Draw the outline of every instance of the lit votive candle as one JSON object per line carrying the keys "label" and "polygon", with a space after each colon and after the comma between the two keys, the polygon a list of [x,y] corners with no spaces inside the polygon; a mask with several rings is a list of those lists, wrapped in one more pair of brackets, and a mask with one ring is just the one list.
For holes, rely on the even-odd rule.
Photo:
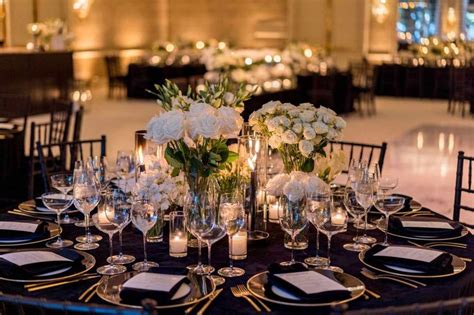
{"label": "lit votive candle", "polygon": [[269,215],[268,217],[270,222],[275,223],[277,223],[279,220],[279,211],[280,205],[278,201],[275,202],[269,205]]}
{"label": "lit votive candle", "polygon": [[231,252],[230,250],[232,260],[242,260],[247,258],[247,231],[241,231],[232,236]]}
{"label": "lit votive candle", "polygon": [[346,220],[346,215],[343,213],[337,212],[333,214],[332,213],[331,220],[333,225],[344,225]]}
{"label": "lit votive candle", "polygon": [[186,257],[187,255],[187,233],[182,233],[184,234],[180,234],[170,235],[169,246],[169,255],[172,257]]}

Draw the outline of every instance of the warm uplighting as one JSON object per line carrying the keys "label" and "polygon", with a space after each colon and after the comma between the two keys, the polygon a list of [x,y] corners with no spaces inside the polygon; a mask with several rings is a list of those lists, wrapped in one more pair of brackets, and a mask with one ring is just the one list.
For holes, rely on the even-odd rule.
{"label": "warm uplighting", "polygon": [[81,19],[83,19],[87,18],[90,12],[90,10],[94,1],[95,0],[75,0],[73,4],[73,9],[77,16]]}
{"label": "warm uplighting", "polygon": [[389,12],[386,4],[386,0],[374,0],[372,4],[372,14],[377,22],[381,24],[381,23],[385,22]]}
{"label": "warm uplighting", "polygon": [[281,56],[280,55],[276,55],[273,57],[273,61],[277,63],[281,62]]}
{"label": "warm uplighting", "polygon": [[248,57],[247,56],[244,60],[245,65],[249,66],[252,65],[253,61],[252,58]]}
{"label": "warm uplighting", "polygon": [[441,132],[439,135],[438,143],[438,147],[440,152],[444,151],[445,145],[445,134]]}
{"label": "warm uplighting", "polygon": [[270,55],[266,55],[264,58],[265,62],[270,63],[273,61],[273,57]]}
{"label": "warm uplighting", "polygon": [[449,7],[447,11],[447,20],[449,24],[454,25],[457,19],[456,16],[456,12],[454,8],[453,7]]}
{"label": "warm uplighting", "polygon": [[218,43],[218,48],[222,50],[226,48],[227,44],[226,46],[226,43],[221,41],[221,42]]}
{"label": "warm uplighting", "polygon": [[196,48],[200,50],[204,48],[205,47],[205,43],[202,41],[197,41],[195,45]]}
{"label": "warm uplighting", "polygon": [[423,133],[422,132],[418,132],[417,137],[417,149],[419,150],[423,149],[424,141]]}
{"label": "warm uplighting", "polygon": [[304,56],[308,58],[311,58],[313,54],[311,49],[309,48],[308,48],[304,50]]}

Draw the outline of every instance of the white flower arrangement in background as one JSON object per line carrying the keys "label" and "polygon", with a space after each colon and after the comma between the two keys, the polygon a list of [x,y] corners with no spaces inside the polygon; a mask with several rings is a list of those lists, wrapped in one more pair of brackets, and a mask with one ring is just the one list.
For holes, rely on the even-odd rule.
{"label": "white flower arrangement in background", "polygon": [[276,149],[280,152],[286,172],[288,173],[294,170],[299,170],[307,172],[313,171],[314,167],[314,159],[319,155],[325,156],[324,148],[330,141],[338,139],[341,135],[343,130],[346,126],[346,122],[333,111],[330,109],[323,107],[316,108],[313,104],[308,103],[304,103],[297,106],[289,103],[282,103],[278,101],[272,101],[263,105],[262,108],[254,112],[250,115],[249,122],[255,132],[262,134],[268,137],[268,141],[271,148]]}
{"label": "white flower arrangement in background", "polygon": [[318,192],[327,191],[328,185],[320,179],[314,175],[299,171],[294,171],[289,174],[279,174],[270,179],[266,186],[267,193],[275,197],[286,196],[291,201],[297,201],[310,196]]}

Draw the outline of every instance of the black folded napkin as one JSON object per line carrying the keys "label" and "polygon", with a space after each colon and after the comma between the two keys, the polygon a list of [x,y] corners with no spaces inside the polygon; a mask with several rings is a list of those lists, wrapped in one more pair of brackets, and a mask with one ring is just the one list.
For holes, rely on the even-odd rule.
{"label": "black folded napkin", "polygon": [[[59,250],[37,251],[33,250],[16,252],[0,255],[0,275],[7,278],[28,279],[33,277],[71,267],[77,266],[81,263],[83,256],[73,250],[67,249],[57,249]],[[44,259],[39,259],[38,257],[42,257]]]}
{"label": "black folded napkin", "polygon": [[188,278],[184,275],[165,274],[153,272],[143,272],[136,275],[131,278],[124,283],[120,292],[121,301],[126,304],[139,305],[143,299],[147,298],[155,300],[160,304],[166,304],[170,302],[172,298],[184,282],[189,282]]}
{"label": "black folded napkin", "polygon": [[32,241],[38,239],[45,236],[49,233],[48,228],[48,224],[39,220],[25,220],[23,221],[0,221],[0,242],[28,241]]}
{"label": "black folded napkin", "polygon": [[[387,265],[397,267],[405,268],[422,272],[429,275],[433,275],[451,273],[453,272],[452,260],[452,256],[449,254],[438,250],[404,246],[397,246],[395,245],[387,247],[380,244],[376,244],[365,253],[365,258],[366,262],[378,268],[387,269]],[[434,259],[426,259],[427,261],[422,260],[422,258],[411,255],[402,255],[402,251],[408,248],[413,252],[411,253],[424,254],[419,256],[429,257],[436,256]],[[391,251],[395,252],[398,257],[382,256],[381,250],[382,251],[389,248]]]}
{"label": "black folded napkin", "polygon": [[444,238],[460,236],[463,230],[463,226],[458,222],[439,218],[435,218],[431,216],[404,217],[390,216],[388,231],[397,234],[405,236],[420,237]]}
{"label": "black folded napkin", "polygon": [[[277,287],[299,298],[301,302],[316,303],[324,303],[339,300],[349,299],[351,295],[350,291],[343,287],[335,277],[333,272],[328,270],[308,270],[303,264],[296,264],[288,266],[281,266],[275,263],[268,267],[268,281],[266,285],[265,292],[271,297],[281,300],[294,302],[294,300],[286,299],[272,292],[272,286]],[[287,278],[290,276],[296,276],[308,279],[314,278],[315,279],[312,284],[317,284],[319,280],[322,287],[323,286],[324,290],[309,289],[301,286],[301,283],[294,282]],[[332,289],[326,290],[329,282],[326,281],[334,282],[336,289]]]}

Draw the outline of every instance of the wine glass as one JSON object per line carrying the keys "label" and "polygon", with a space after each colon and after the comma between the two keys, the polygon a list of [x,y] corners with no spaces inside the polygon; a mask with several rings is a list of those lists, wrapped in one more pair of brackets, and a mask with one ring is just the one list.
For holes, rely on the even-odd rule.
{"label": "wine glass", "polygon": [[330,191],[325,191],[316,193],[309,197],[307,201],[307,217],[308,219],[316,229],[316,255],[313,257],[308,257],[303,261],[308,265],[316,267],[321,267],[327,265],[327,258],[319,256],[320,241],[319,243],[320,232],[316,224],[315,217],[315,213],[322,208],[329,207],[330,199]]}
{"label": "wine glass", "polygon": [[146,235],[148,231],[153,227],[156,222],[158,218],[158,213],[157,211],[148,199],[137,199],[132,202],[131,216],[132,222],[143,234],[144,261],[133,264],[132,268],[137,271],[147,271],[151,268],[156,267],[160,267],[158,263],[147,260],[146,241]]}
{"label": "wine glass", "polygon": [[[61,174],[57,174],[50,176],[51,184],[52,187],[59,191],[65,196],[64,198],[72,191],[73,187],[73,176],[72,174],[64,173],[59,173]],[[71,224],[77,222],[77,219],[69,217],[69,216],[66,211],[65,214],[64,218],[59,221],[58,222],[58,223],[65,224]]]}
{"label": "wine glass", "polygon": [[345,231],[347,227],[347,223],[348,217],[343,201],[344,195],[340,194],[336,194],[332,196],[330,204],[329,202],[329,207],[322,208],[315,213],[315,220],[318,227],[321,232],[327,236],[328,240],[328,259],[327,264],[323,269],[328,269],[337,272],[344,272],[341,268],[335,266],[331,266],[331,244],[332,236]]}
{"label": "wine glass", "polygon": [[245,274],[245,270],[241,268],[233,267],[233,257],[232,252],[233,244],[232,240],[234,235],[238,233],[241,228],[244,227],[245,221],[245,214],[242,197],[239,193],[229,193],[227,194],[222,194],[220,198],[219,209],[219,223],[224,229],[229,239],[229,267],[225,267],[218,270],[218,274],[224,277],[237,277]]}
{"label": "wine glass", "polygon": [[374,202],[374,198],[376,193],[377,187],[375,179],[369,173],[366,168],[361,178],[356,182],[355,187],[355,194],[357,202],[364,208],[364,216],[365,214],[364,223],[364,232],[363,236],[359,238],[359,242],[366,244],[371,244],[376,242],[376,239],[367,235],[367,230],[368,222],[367,224],[369,210],[372,206]]}
{"label": "wine glass", "polygon": [[134,157],[133,159],[134,153],[130,150],[119,150],[117,154],[116,167],[116,172],[120,179],[119,184],[124,191],[127,192],[128,180],[134,173],[135,166]]}
{"label": "wine glass", "polygon": [[186,267],[199,275],[206,275],[212,273],[213,267],[202,264],[201,256],[203,236],[211,231],[216,223],[216,209],[214,200],[203,196],[199,200],[198,204],[193,206],[189,196],[186,201],[185,206],[185,223],[187,230],[198,240],[198,261],[197,265],[191,265]]}
{"label": "wine glass", "polygon": [[75,245],[74,248],[81,250],[91,250],[99,247],[99,244],[93,242],[100,241],[102,237],[95,235],[91,235],[89,227],[90,213],[98,204],[100,200],[100,195],[94,179],[86,170],[82,169],[77,171],[75,174],[73,192],[75,207],[84,214],[85,222],[85,235],[76,238],[76,240],[81,243]]}
{"label": "wine glass", "polygon": [[131,216],[129,216],[127,221],[123,223],[120,227],[118,231],[119,237],[119,254],[107,258],[107,262],[111,263],[120,264],[125,265],[123,264],[128,264],[132,263],[136,260],[134,256],[130,255],[123,254],[123,242],[122,238],[123,230],[128,226],[131,221]]}
{"label": "wine glass", "polygon": [[384,241],[381,245],[389,246],[388,239],[388,232],[387,234],[388,229],[389,217],[392,214],[397,212],[403,208],[405,202],[405,198],[397,196],[385,196],[385,194],[378,194],[376,199],[374,203],[375,207],[382,213],[385,215],[385,237]]}
{"label": "wine glass", "polygon": [[211,259],[211,255],[212,245],[223,238],[226,234],[224,227],[219,224],[216,223],[209,232],[202,235],[202,239],[206,242],[208,250],[208,260],[209,272],[209,277],[213,280],[216,285],[220,285],[224,283],[225,279],[219,276],[215,275],[210,275],[214,272],[215,268],[213,266],[212,268]]}
{"label": "wine glass", "polygon": [[[357,181],[361,177],[365,164],[362,162],[360,162],[355,159],[351,159],[349,166],[346,187],[348,186],[352,188],[353,189],[355,189],[355,185]],[[353,223],[354,227],[359,229],[363,229],[363,221],[360,217],[360,219],[355,218],[352,221],[349,217],[349,221]]]}
{"label": "wine glass", "polygon": [[108,162],[105,156],[98,157],[100,156],[95,156],[93,157],[89,157],[87,161],[87,168],[94,174],[97,181],[98,186],[101,192],[105,191],[110,183],[111,178],[110,173],[108,169]]}
{"label": "wine glass", "polygon": [[61,238],[61,228],[60,226],[61,222],[60,218],[60,214],[71,206],[73,202],[73,198],[66,194],[61,194],[48,192],[43,194],[42,194],[41,198],[44,205],[50,210],[56,212],[57,216],[58,228],[59,232],[58,237],[55,241],[51,241],[45,244],[47,247],[54,248],[62,248],[67,247],[72,245],[73,243],[72,241]]}
{"label": "wine glass", "polygon": [[[357,201],[354,189],[350,186],[347,186],[344,191],[344,205],[348,212],[358,220],[361,221],[361,217],[365,214],[365,210]],[[356,236],[354,239],[354,243],[347,243],[342,246],[347,250],[359,252],[368,249],[369,247],[368,245],[360,243],[359,228],[356,227]]]}
{"label": "wine glass", "polygon": [[[305,228],[308,222],[307,214],[306,209],[306,198],[301,198],[303,199],[296,198],[292,195],[282,196],[282,210],[279,214],[279,222],[281,227],[284,231],[290,235],[293,245],[295,242],[296,236]],[[294,246],[292,246],[291,253],[291,260],[279,263],[284,266],[292,265],[296,263],[294,256]]]}

